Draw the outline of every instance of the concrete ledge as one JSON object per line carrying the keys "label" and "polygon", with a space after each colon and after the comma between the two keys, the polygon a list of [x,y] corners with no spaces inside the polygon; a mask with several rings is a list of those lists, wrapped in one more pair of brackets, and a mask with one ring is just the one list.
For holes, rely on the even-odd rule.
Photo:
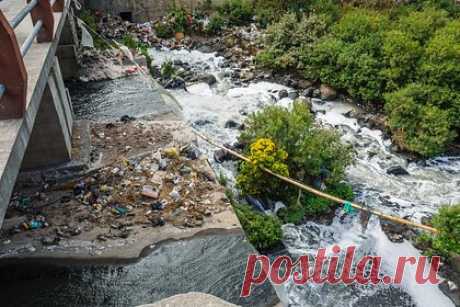
{"label": "concrete ledge", "polygon": [[188,293],[176,295],[162,300],[153,304],[143,305],[138,307],[180,307],[184,306],[195,307],[207,307],[205,306],[214,307],[236,307],[237,305],[232,304],[212,295],[207,294],[203,293],[193,292]]}

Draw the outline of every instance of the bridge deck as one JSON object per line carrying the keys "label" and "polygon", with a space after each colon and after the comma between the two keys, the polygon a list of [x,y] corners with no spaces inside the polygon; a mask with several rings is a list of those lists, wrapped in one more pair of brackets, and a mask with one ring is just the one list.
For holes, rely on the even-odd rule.
{"label": "bridge deck", "polygon": [[[55,41],[48,43],[34,43],[25,57],[24,61],[28,76],[27,103],[25,116],[21,119],[7,120],[0,120],[0,226],[2,223],[4,216],[21,164],[31,133],[44,90],[46,86],[50,70],[54,62],[55,55],[59,40],[69,8],[70,1],[66,1],[65,9],[63,13],[54,13],[55,17]],[[4,0],[0,2],[0,8],[10,22],[27,3],[25,0]],[[27,16],[24,21],[14,30],[20,47],[34,27],[33,26],[30,16]]]}

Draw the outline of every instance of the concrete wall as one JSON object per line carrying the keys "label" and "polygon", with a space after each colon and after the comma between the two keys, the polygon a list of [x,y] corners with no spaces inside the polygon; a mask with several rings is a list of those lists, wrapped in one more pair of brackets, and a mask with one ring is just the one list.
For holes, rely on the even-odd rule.
{"label": "concrete wall", "polygon": [[[177,6],[181,6],[189,10],[192,10],[201,4],[204,0],[130,0],[86,0],[84,5],[88,8],[101,11],[115,15],[125,12],[132,12],[133,22],[146,22],[164,16],[167,11],[175,2]],[[213,4],[218,5],[226,0],[212,0]]]}

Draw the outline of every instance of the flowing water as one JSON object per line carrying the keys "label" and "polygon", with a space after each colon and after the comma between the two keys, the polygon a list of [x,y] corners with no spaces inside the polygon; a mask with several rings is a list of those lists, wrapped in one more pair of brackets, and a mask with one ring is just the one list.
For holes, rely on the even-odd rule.
{"label": "flowing water", "polygon": [[[410,162],[404,157],[390,151],[391,142],[379,131],[360,126],[356,120],[346,116],[353,106],[340,102],[325,102],[314,99],[313,104],[317,122],[324,126],[337,129],[341,132],[343,142],[352,144],[356,151],[356,163],[347,169],[347,181],[353,185],[358,201],[386,213],[417,220],[435,212],[441,204],[460,203],[460,157],[441,157],[421,162]],[[232,68],[225,64],[224,59],[211,54],[206,54],[196,51],[151,50],[156,66],[168,60],[178,60],[191,64],[193,70],[214,74],[218,81],[213,87],[201,82],[187,87],[187,91],[179,90],[171,91],[182,107],[184,118],[197,129],[223,144],[234,142],[239,133],[237,129],[224,128],[228,120],[243,122],[246,115],[265,106],[275,104],[289,107],[292,100],[288,98],[278,100],[276,92],[283,89],[292,90],[281,85],[267,82],[253,82],[244,86],[232,84],[230,76]],[[370,255],[382,256],[384,273],[394,273],[398,256],[417,256],[421,254],[408,242],[391,243],[382,230],[378,219],[372,216],[366,231],[362,229],[358,216],[345,215],[338,209],[333,224],[328,226],[309,222],[301,226],[283,225],[284,243],[292,255],[314,255],[319,247],[326,248],[330,254],[333,245],[339,245],[343,250],[352,245],[357,247],[357,256]],[[294,306],[358,306],[362,305],[385,306],[453,306],[452,302],[434,285],[417,285],[414,278],[415,268],[407,267],[405,277],[400,286],[315,285],[298,286],[291,282],[282,289],[281,294],[283,301]],[[218,171],[222,172],[232,179],[235,164],[227,162],[222,165],[214,165]],[[394,166],[402,166],[409,172],[408,176],[387,175],[387,170]],[[199,147],[206,148],[211,161],[214,148],[203,142]]]}

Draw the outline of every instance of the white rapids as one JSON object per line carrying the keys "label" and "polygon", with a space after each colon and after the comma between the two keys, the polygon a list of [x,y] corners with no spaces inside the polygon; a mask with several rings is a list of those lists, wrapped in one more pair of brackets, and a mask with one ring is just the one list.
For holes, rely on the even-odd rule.
{"label": "white rapids", "polygon": [[[408,162],[406,158],[390,151],[391,141],[384,138],[381,132],[360,126],[356,120],[345,115],[354,107],[342,102],[325,102],[313,99],[313,106],[318,124],[341,131],[343,142],[352,144],[356,152],[356,162],[347,169],[347,181],[353,185],[358,200],[383,212],[400,216],[410,216],[414,221],[434,212],[443,204],[460,203],[460,157],[439,157],[422,162]],[[224,128],[226,121],[231,120],[242,123],[247,115],[267,105],[277,104],[289,107],[292,100],[287,98],[278,101],[276,92],[283,89],[292,90],[277,83],[261,82],[253,82],[245,86],[232,84],[230,78],[231,68],[223,66],[224,60],[212,53],[208,54],[195,51],[151,50],[155,65],[159,65],[168,60],[180,60],[203,72],[213,74],[219,82],[211,87],[203,82],[186,87],[188,91],[180,90],[170,90],[182,106],[185,119],[201,131],[221,143],[233,143],[240,132],[236,129]],[[350,245],[356,246],[358,255],[378,255],[383,257],[383,271],[393,273],[398,256],[419,256],[419,252],[408,242],[398,243],[391,243],[382,231],[378,218],[372,217],[366,231],[362,230],[357,216],[344,216],[339,209],[332,224],[328,226],[309,222],[301,226],[283,225],[284,243],[292,255],[315,254],[317,249],[321,247],[329,249],[334,245],[339,245],[343,250]],[[416,284],[414,277],[414,270],[409,268],[400,286],[319,285],[298,286],[291,282],[282,289],[282,295],[290,306],[389,306],[453,306],[452,302],[439,290],[437,286]],[[227,162],[221,165],[213,165],[232,179],[234,168],[233,163]],[[401,166],[409,172],[408,176],[387,175],[387,169],[394,166]],[[206,148],[211,159],[214,148],[202,142],[202,148]],[[205,124],[196,125],[197,121]]]}

